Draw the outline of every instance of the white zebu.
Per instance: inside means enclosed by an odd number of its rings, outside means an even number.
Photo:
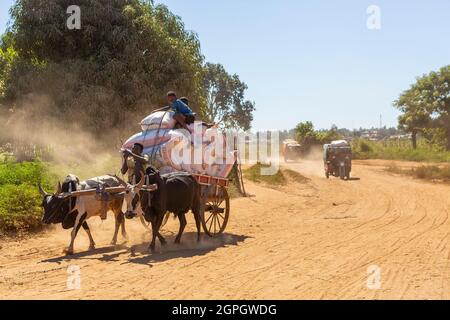
[[[39,185],[39,189],[44,198],[42,204],[44,208],[43,222],[47,224],[56,224],[61,223],[64,229],[72,228],[70,246],[66,249],[67,254],[73,254],[74,242],[81,225],[86,232],[89,238],[90,243],[89,250],[95,249],[95,243],[91,234],[87,221],[90,217],[101,216],[107,212],[112,212],[115,217],[115,229],[111,244],[116,245],[118,233],[120,226],[122,231],[122,236],[127,239],[125,227],[125,221],[122,209],[124,205],[124,194],[135,188],[141,188],[145,179],[141,180],[138,185],[133,185],[127,184],[122,180],[115,176],[107,175],[93,178],[81,181],[74,175],[68,175],[63,184],[58,184],[57,191],[53,194],[48,193]],[[108,193],[102,192],[96,192],[103,187],[110,189],[116,189],[115,192]],[[98,198],[107,194],[107,198],[102,201]],[[148,228],[142,217],[141,221],[144,226]]]

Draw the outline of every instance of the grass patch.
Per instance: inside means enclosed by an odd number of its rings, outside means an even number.
[[[275,174],[271,175],[262,175],[262,169],[266,168],[270,168],[270,165],[265,165],[258,163],[248,168],[243,171],[244,175],[244,178],[257,183],[264,183],[275,186],[285,185],[287,182],[286,178],[279,169]]]
[[[440,166],[432,165],[420,166],[416,168],[404,169],[398,167],[394,165],[387,168],[386,167],[386,171],[393,173],[406,175],[411,176],[415,178],[425,180],[440,181],[450,183],[450,166],[446,165],[447,166]]]
[[[244,170],[244,178],[257,183],[263,183],[267,184],[271,186],[283,186],[287,184],[291,180],[298,182],[305,182],[310,180],[299,173],[293,170],[288,169],[278,170],[276,174],[270,175],[262,175],[261,170],[265,168],[269,168],[271,166],[258,163]]]
[[[434,146],[429,145],[425,143],[419,143],[417,149],[412,148],[409,141],[380,141],[378,142],[359,139],[352,142],[353,156],[354,159],[359,159],[363,160],[368,159],[375,159],[398,160],[421,162],[450,162],[450,152],[446,151]]]

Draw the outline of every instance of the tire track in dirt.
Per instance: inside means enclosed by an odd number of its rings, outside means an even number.
[[[113,222],[109,220],[103,223],[93,220],[91,226],[98,248],[90,252],[83,251],[88,247],[87,237],[81,232],[76,243],[76,255],[68,257],[61,254],[69,239],[69,232],[58,229],[20,240],[0,240],[0,298],[89,299],[247,299],[354,298],[358,299],[429,298],[448,299],[450,246],[448,242],[450,201],[447,197],[450,187],[446,185],[426,183],[385,173],[381,166],[388,166],[390,162],[355,162],[354,173],[360,180],[344,181],[323,178],[321,161],[302,161],[297,164],[287,164],[289,168],[298,171],[307,178],[298,183],[290,180],[289,186],[274,188],[248,183],[247,188],[254,197],[233,199],[231,217],[225,234],[217,239],[204,238],[200,244],[196,244],[193,220],[189,215],[187,228],[180,247],[171,243],[158,254],[148,254],[147,249],[150,234],[136,221],[126,222],[130,240],[125,246],[111,247],[107,245],[112,237]],[[382,284],[380,290],[369,290],[366,285],[367,267],[374,264],[381,268]],[[67,268],[71,265],[80,266],[82,286],[81,290],[67,290]],[[163,233],[172,242],[179,223],[170,219]]]
[[[358,224],[354,227],[349,229],[356,230],[370,229],[360,233],[355,236],[339,241],[338,246],[344,246],[350,242],[357,241],[359,237],[364,237],[365,234],[377,233],[377,231],[389,231],[387,229],[392,229],[388,232],[389,238],[395,239],[393,249],[380,256],[380,255],[374,257],[370,260],[366,260],[361,266],[356,263],[356,267],[352,268],[347,271],[339,272],[347,265],[353,264],[359,260],[361,261],[361,257],[355,261],[348,257],[347,261],[330,270],[327,275],[331,277],[337,274],[344,276],[349,273],[357,271],[364,275],[354,281],[343,287],[343,291],[347,291],[348,287],[357,286],[357,284],[361,285],[368,276],[362,273],[366,271],[362,268],[370,264],[378,261],[378,263],[388,260],[390,256],[395,255],[396,251],[400,250],[404,247],[408,248],[416,246],[416,242],[420,242],[422,238],[427,238],[430,233],[442,227],[447,228],[446,223],[449,221],[447,215],[448,211],[444,209],[445,205],[439,208],[436,212],[445,213],[445,217],[442,218],[442,214],[427,221],[423,229],[423,225],[417,226],[428,216],[426,214],[414,222],[415,216],[408,217],[407,226],[401,227],[405,223],[398,223],[404,217],[403,213],[399,214],[402,210],[403,205],[411,199],[406,199],[405,202],[397,197],[403,186],[397,186],[390,181],[384,184],[386,190],[384,198],[390,198],[389,202],[396,204],[398,208],[392,208],[388,207],[382,214],[373,219],[368,219],[362,223]],[[413,230],[416,235],[403,241],[400,240],[403,232],[415,226],[415,230]],[[439,199],[434,191],[437,189],[449,190],[447,186],[427,185],[433,189],[433,193],[430,198]],[[367,248],[371,248],[365,242],[362,246],[355,248],[354,251],[359,252]],[[378,171],[376,176],[366,177],[371,179],[372,183],[377,181],[377,176],[387,177]],[[374,227],[367,228],[374,222],[381,219],[382,223]],[[409,180],[395,178],[406,184],[410,184]],[[430,206],[430,201],[424,201],[425,205],[435,208],[435,204]],[[337,244],[333,243],[327,248],[335,248]],[[348,297],[353,298],[359,294],[354,293]],[[421,187],[418,192],[420,195],[422,192]],[[393,187],[396,187],[400,190],[393,190]],[[408,278],[403,283],[408,283]],[[392,180],[389,176],[387,180]],[[371,188],[366,190],[370,192]],[[394,195],[394,198],[388,195]],[[412,219],[413,223],[409,223]],[[337,187],[336,184],[332,187]],[[350,191],[347,188],[346,192]],[[439,219],[439,224],[436,223]],[[330,277],[327,282],[330,282]],[[368,291],[363,289],[361,291]]]

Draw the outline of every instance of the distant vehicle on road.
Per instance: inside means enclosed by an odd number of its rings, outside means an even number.
[[[288,140],[283,141],[283,145],[282,152],[284,157],[284,161],[286,162],[290,160],[292,160],[296,161],[303,155],[304,151],[304,150],[303,146],[296,141],[291,139],[286,139]]]
[[[347,141],[343,140],[338,140],[324,145],[324,152],[323,156],[325,175],[327,179],[331,175],[342,178],[342,180],[346,179],[350,179],[351,168],[352,152],[351,147]]]

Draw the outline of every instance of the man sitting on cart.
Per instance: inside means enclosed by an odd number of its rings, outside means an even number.
[[[169,91],[167,95],[169,106],[154,110],[153,112],[162,111],[166,111],[170,110],[175,113],[173,117],[177,122],[179,126],[187,130],[192,134],[192,132],[188,126],[196,121],[196,115],[189,106],[189,102],[188,98],[184,97],[178,99],[175,92]],[[213,127],[216,124],[203,123],[201,124],[209,128]]]
[[[188,105],[184,103],[181,99],[178,99],[175,92],[169,91],[167,95],[169,106],[154,110],[154,112],[161,111],[166,111],[170,110],[175,113],[173,117],[177,122],[178,125],[185,129],[192,134],[192,132],[189,128],[188,125],[195,122],[195,113],[190,109]]]

